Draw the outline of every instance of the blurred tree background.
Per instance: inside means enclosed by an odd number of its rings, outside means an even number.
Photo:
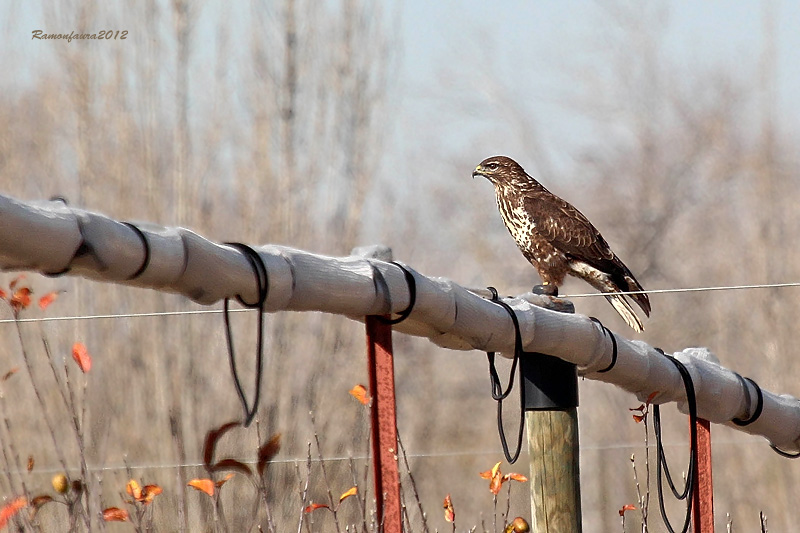
[[[494,285],[507,294],[525,293],[538,279],[502,227],[489,184],[469,179],[473,166],[495,152],[513,156],[554,192],[569,199],[594,222],[647,289],[797,281],[800,259],[789,239],[800,222],[796,114],[778,99],[781,12],[774,1],[757,4],[761,33],[736,65],[690,61],[693,35],[683,35],[684,56],[677,62],[668,3],[598,2],[586,10],[593,27],[568,43],[552,42],[508,59],[497,50],[498,30],[458,13],[442,34],[470,32],[470,45],[450,51],[460,59],[402,55],[427,27],[405,5],[349,0],[255,0],[230,7],[177,0],[120,4],[75,0],[68,2],[6,2],[2,9],[6,50],[0,85],[0,181],[2,193],[28,200],[63,195],[73,204],[117,218],[185,226],[213,240],[282,244],[331,255],[346,255],[356,245],[379,242],[392,246],[395,256],[425,274],[445,276],[468,286]],[[136,476],[166,487],[155,513],[164,530],[198,530],[212,518],[212,506],[181,487],[199,472],[200,457],[204,432],[241,414],[230,379],[220,315],[178,316],[23,324],[37,382],[48,404],[58,406],[39,338],[46,335],[59,361],[76,339],[85,342],[96,359],[87,390],[87,458],[104,505],[116,504],[130,464]],[[315,427],[332,470],[334,490],[352,485],[348,456],[363,468],[368,449],[366,416],[346,391],[366,378],[363,326],[344,318],[307,313],[268,316],[267,366],[259,422],[262,437],[281,431],[284,444],[270,476],[273,509],[280,524],[295,524],[299,502],[295,460],[302,464]],[[483,354],[447,352],[419,339],[395,336],[400,430],[432,525],[444,529],[439,505],[451,492],[461,527],[478,523],[492,512],[483,481],[477,475],[501,458]],[[729,366],[773,391],[798,394],[794,357],[796,289],[653,295],[653,316],[640,338],[669,351],[707,345]],[[585,381],[581,383],[582,488],[585,531],[619,531],[617,510],[636,499],[629,455],[644,456],[642,429],[629,416],[636,399],[606,385]],[[762,441],[722,427],[713,427],[717,527],[729,512],[738,530],[755,530],[762,509],[775,529],[788,531],[796,521],[797,474]],[[94,315],[200,309],[175,296],[72,279],[29,277],[36,291],[66,290],[49,314]],[[29,379],[20,375],[3,386],[4,397],[15,402],[3,437],[38,460],[31,486],[45,485],[58,460]],[[26,41],[37,24],[47,33],[128,29],[126,41]],[[600,317],[609,327],[631,336],[602,298],[575,299],[578,312]],[[666,425],[671,457],[682,464],[687,440],[684,416],[674,414]],[[22,363],[13,324],[3,323],[0,374]],[[255,320],[251,313],[235,316],[241,366],[248,367]],[[258,438],[253,429],[220,444],[228,455],[251,457]],[[555,90],[518,83],[537,69],[548,69]],[[569,119],[557,125],[536,110],[547,100]],[[515,489],[513,513],[529,516],[527,489]],[[69,434],[69,413],[53,408],[58,438]],[[0,475],[0,495],[9,497],[17,477]],[[415,63],[434,72],[422,81],[407,78]],[[61,453],[76,457],[74,439],[63,437]],[[230,508],[228,521],[245,520],[250,510]],[[587,293],[585,286],[569,283],[562,293]],[[231,484],[231,501],[248,488]],[[525,456],[513,469],[525,473]]]

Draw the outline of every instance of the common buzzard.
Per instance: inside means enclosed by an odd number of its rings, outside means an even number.
[[[503,221],[525,257],[537,270],[545,286],[554,288],[555,293],[567,274],[581,278],[603,293],[639,291],[643,289],[631,272],[614,253],[600,233],[583,214],[570,204],[550,192],[532,177],[515,161],[505,156],[495,156],[486,159],[475,168],[473,176],[483,176],[494,184],[497,204]],[[643,331],[643,324],[624,295],[608,294],[606,298],[631,328],[638,332]],[[629,295],[649,318],[651,308],[648,296],[642,293]]]

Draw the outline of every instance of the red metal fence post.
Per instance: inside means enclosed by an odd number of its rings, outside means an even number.
[[[367,347],[369,378],[369,390],[371,397],[371,436],[377,517],[380,529],[385,533],[402,533],[402,521],[398,462],[395,390],[392,345],[392,326],[380,322],[375,316],[366,316]]]
[[[693,496],[692,521],[694,533],[714,533],[713,493],[710,425],[709,420],[698,419],[696,424],[697,428],[697,441],[698,447],[697,462],[694,468],[694,476],[696,484]]]

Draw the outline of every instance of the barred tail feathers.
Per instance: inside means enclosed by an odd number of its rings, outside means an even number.
[[[621,295],[606,295],[605,297],[627,324],[636,332],[641,332],[644,330],[642,321],[635,313],[629,302]]]

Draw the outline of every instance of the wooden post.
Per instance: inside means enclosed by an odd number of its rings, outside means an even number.
[[[709,420],[698,419],[696,424],[697,428],[697,462],[694,468],[695,487],[693,495],[692,524],[694,533],[714,533],[713,493],[710,424]]]
[[[392,326],[379,321],[375,316],[366,316],[366,323],[369,381],[369,390],[371,397],[371,439],[375,493],[379,531],[386,533],[401,533],[402,529],[398,460],[395,391],[392,345]]]
[[[577,412],[578,396],[576,367],[572,364],[551,356],[535,353],[524,353],[521,362],[521,369],[524,380],[526,407],[526,419],[530,460],[531,486],[531,531],[538,533],[580,533],[582,528],[579,465],[579,441]]]
[[[578,423],[576,407],[565,410],[550,410],[528,411],[526,417],[530,458],[531,486],[531,531],[539,533],[579,533],[581,529],[581,517],[579,471]]]

